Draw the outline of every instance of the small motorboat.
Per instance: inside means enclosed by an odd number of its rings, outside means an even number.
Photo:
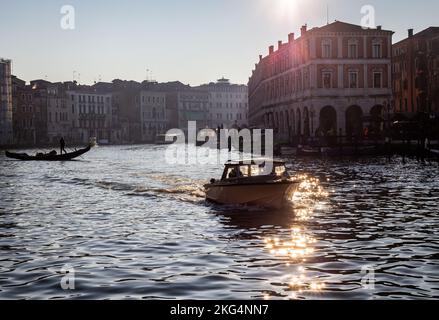
[[[176,134],[158,134],[156,136],[154,144],[159,145],[170,145],[175,143],[181,136],[182,135]]]
[[[230,161],[225,164],[225,168],[221,180],[217,181],[213,178],[210,183],[204,186],[206,191],[206,199],[215,203],[229,205],[244,205],[257,206],[267,208],[280,209],[288,204],[288,200],[291,200],[294,193],[299,183],[292,179],[287,172],[284,161],[265,160],[265,162],[250,160],[248,161]]]
[[[27,161],[67,161],[72,160],[86,153],[91,150],[91,145],[83,149],[77,150],[73,152],[64,154],[57,154],[55,150],[49,153],[39,153],[34,156],[29,155],[25,153],[14,153],[6,151],[6,157],[18,160]]]
[[[299,147],[297,150],[297,154],[301,156],[317,156],[321,154],[321,148],[319,147],[303,146]]]

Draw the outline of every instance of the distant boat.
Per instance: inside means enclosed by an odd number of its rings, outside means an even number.
[[[259,165],[253,161],[247,161],[229,162],[225,164],[225,169],[222,177],[219,181],[212,179],[210,184],[205,185],[206,195],[207,200],[216,203],[228,205],[251,205],[268,208],[280,209],[288,204],[288,199],[291,199],[298,185],[298,182],[290,178],[286,170],[284,162],[280,161],[267,160],[264,166]],[[272,168],[271,172],[265,172],[267,167],[267,163],[272,164]]]
[[[157,134],[154,143],[157,145],[168,145],[173,144],[182,136],[178,134]]]
[[[6,157],[18,160],[27,161],[67,161],[72,160],[86,153],[91,150],[91,145],[87,146],[89,147],[83,149],[77,150],[73,152],[64,154],[56,154],[56,152],[52,152],[44,154],[40,153],[34,156],[31,156],[25,153],[14,153],[5,151]]]
[[[303,156],[316,156],[321,154],[321,149],[320,147],[302,146],[304,147],[299,147],[297,150],[297,154]]]

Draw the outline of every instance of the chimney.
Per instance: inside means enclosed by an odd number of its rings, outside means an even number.
[[[301,29],[301,36],[305,36],[304,35],[307,31],[307,25],[306,24],[302,26]]]
[[[280,49],[282,45],[282,41],[280,41],[282,40],[278,41],[278,49]]]
[[[273,54],[274,52],[274,46],[272,45],[270,46],[269,47],[269,54]]]
[[[413,37],[414,29],[408,29],[408,36],[409,38]]]
[[[295,40],[295,34],[294,33],[290,33],[288,36],[288,40],[290,44],[291,43]]]
[[[263,56],[261,55],[259,55],[259,61],[262,61]]]
[[[380,24],[378,27],[377,25],[377,30],[380,31],[382,30],[382,26]]]

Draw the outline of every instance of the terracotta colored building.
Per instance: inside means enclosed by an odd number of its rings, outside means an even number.
[[[14,76],[12,77],[13,97],[13,110],[14,144],[25,146],[44,145],[48,143],[48,92],[47,87],[51,83],[44,80],[37,80],[31,81],[30,85],[26,85],[26,82]]]
[[[302,27],[300,37],[296,39],[293,33],[289,35],[287,43],[278,42],[277,51],[273,46],[269,46],[269,54],[265,57],[261,56],[249,80],[249,125],[266,128],[273,128],[278,137],[286,140],[301,136],[308,137],[340,134],[349,136],[361,135],[366,126],[370,132],[380,133],[383,129],[386,116],[390,111],[392,97],[391,78],[391,48],[393,32],[378,27],[374,29],[364,29],[360,26],[337,21],[322,27],[308,30],[306,25]]]
[[[405,115],[407,117],[412,117],[419,112],[430,113],[439,113],[439,27],[431,27],[416,34],[413,33],[413,29],[409,29],[407,38],[393,45],[393,62],[392,66],[394,99],[395,112]]]

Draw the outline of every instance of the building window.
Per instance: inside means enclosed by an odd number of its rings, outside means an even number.
[[[332,88],[332,73],[330,72],[323,72],[322,74],[322,78],[323,88],[330,89],[328,88]]]
[[[354,43],[350,43],[352,44],[349,44],[348,55],[349,58],[353,58],[354,59],[358,58],[358,45]]]
[[[322,57],[325,58],[331,58],[331,41],[329,40],[324,40],[322,43]]]
[[[358,72],[356,71],[350,71],[349,74],[349,88],[358,88]]]
[[[373,88],[382,88],[382,72],[374,72],[373,75]]]
[[[373,58],[382,58],[382,47],[380,43],[374,43],[373,46]]]

